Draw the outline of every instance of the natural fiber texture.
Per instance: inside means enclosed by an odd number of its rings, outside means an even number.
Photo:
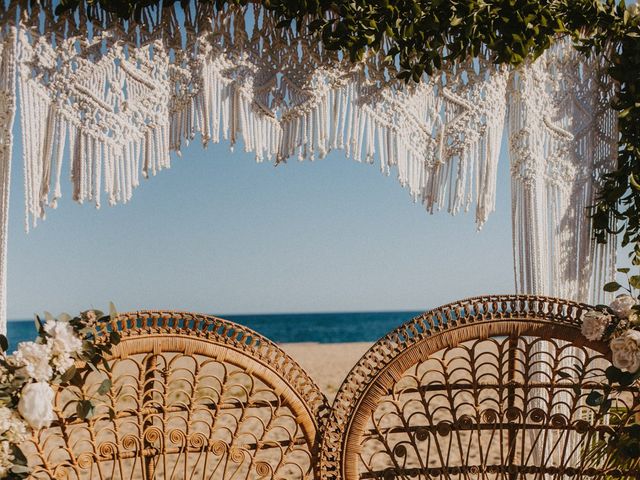
[[[584,453],[614,427],[633,424],[640,411],[636,387],[613,387],[614,404],[607,415],[585,403],[590,392],[604,390],[604,370],[609,364],[607,344],[587,341],[580,333],[580,319],[590,306],[546,297],[522,296],[491,296],[464,300],[427,312],[383,337],[367,352],[344,380],[330,412],[325,398],[305,372],[274,344],[247,328],[207,315],[166,312],[142,312],[122,315],[103,331],[119,331],[123,337],[109,362],[112,371],[85,368],[86,384],[58,390],[56,401],[57,423],[36,433],[24,448],[37,478],[119,479],[311,479],[336,480],[414,478],[464,478],[509,479],[585,477],[637,478],[640,471],[611,468],[607,458]],[[91,395],[98,402],[94,416],[85,422],[75,416],[78,401]],[[106,396],[95,395],[105,377],[114,382]]]
[[[632,424],[639,411],[637,388],[614,387],[615,402],[608,415],[586,404],[586,398],[592,390],[602,391],[605,384],[604,370],[609,364],[604,343],[586,341],[580,334],[580,319],[589,306],[546,297],[495,296],[473,298],[438,308],[413,319],[381,339],[367,352],[349,374],[337,394],[324,435],[320,465],[323,478],[336,480],[414,478],[480,478],[492,479],[539,478],[552,479],[618,476],[638,477],[639,471],[621,471],[607,465],[607,458],[595,458],[584,453],[613,425]]]
[[[615,277],[615,238],[611,238],[607,245],[597,245],[593,239],[591,220],[587,214],[589,206],[593,205],[603,174],[613,168],[617,150],[617,114],[609,105],[613,91],[600,58],[586,58],[568,46],[567,41],[559,43],[546,52],[540,59],[517,72],[512,79],[509,113],[509,144],[511,156],[514,260],[516,272],[516,292],[522,293],[553,296],[592,303],[603,303],[602,286]]]
[[[10,184],[13,141],[13,125],[16,108],[15,95],[15,76],[16,29],[9,24],[0,24],[0,333],[6,334],[6,304],[7,248]]]
[[[57,390],[55,411],[58,419],[51,427],[36,432],[23,448],[33,469],[33,478],[122,480],[145,479],[181,480],[308,479],[316,478],[318,431],[328,412],[326,399],[305,372],[277,346],[252,330],[212,316],[171,312],[137,312],[120,316],[102,332],[119,331],[122,337],[109,361],[111,372],[100,366],[97,372],[85,366],[85,384]],[[78,401],[92,397],[96,406],[94,415],[85,422],[76,417]],[[113,382],[106,396],[96,393],[105,377]]]
[[[507,73],[485,61],[469,62],[417,86],[404,87],[386,78],[375,57],[360,65],[351,65],[322,50],[318,42],[275,27],[276,20],[262,7],[232,8],[214,15],[208,2],[195,3],[196,16],[187,15],[184,27],[188,48],[182,49],[182,40],[175,32],[178,15],[167,8],[150,35],[131,28],[127,33],[116,21],[104,29],[101,21],[94,21],[92,36],[70,16],[54,22],[48,6],[37,8],[19,25],[20,85],[22,92],[23,129],[32,133],[25,138],[24,158],[30,183],[27,193],[27,209],[32,221],[44,216],[46,206],[54,206],[62,193],[60,182],[62,155],[69,147],[74,200],[95,202],[99,207],[103,189],[110,204],[128,201],[141,176],[151,175],[170,165],[169,152],[200,133],[204,143],[242,140],[246,151],[254,151],[257,160],[315,159],[337,148],[358,161],[372,162],[377,154],[383,173],[397,167],[398,181],[429,210],[445,207],[452,213],[469,208],[476,199],[478,225],[483,223],[494,206],[495,174],[504,120]]]

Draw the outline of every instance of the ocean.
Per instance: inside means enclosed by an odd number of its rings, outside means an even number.
[[[251,328],[269,339],[278,343],[306,342],[329,343],[356,342],[374,342],[379,338],[419,314],[423,311],[406,311],[404,312],[368,312],[334,313],[278,314],[244,315],[220,315],[220,317]],[[33,340],[37,334],[33,320],[15,320],[8,323],[9,352],[13,351],[19,342]]]

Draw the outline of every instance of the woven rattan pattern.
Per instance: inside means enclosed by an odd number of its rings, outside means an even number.
[[[615,422],[631,422],[639,408],[629,388],[620,388],[609,415],[604,417],[599,408],[587,407],[585,399],[592,390],[601,390],[605,368],[611,363],[605,358],[606,344],[586,342],[579,329],[581,315],[589,306],[544,297],[490,296],[468,299],[433,310],[413,319],[379,340],[353,368],[337,394],[324,435],[321,462],[322,478],[346,480],[377,478],[383,479],[470,478],[526,478],[637,477],[639,472],[633,468],[620,471],[606,466],[606,459],[597,460],[584,454]]]
[[[86,383],[82,386],[59,389],[56,399],[57,421],[49,428],[36,433],[25,448],[36,478],[121,480],[128,479],[221,479],[317,479],[316,467],[319,424],[329,412],[325,397],[304,371],[275,344],[249,329],[212,316],[175,312],[138,312],[121,315],[103,330],[103,334],[115,329],[123,336],[110,361],[111,371],[86,369]],[[87,421],[78,420],[75,412],[79,399],[94,398],[95,414]],[[97,395],[96,391],[104,378],[111,378],[113,385],[106,395]]]

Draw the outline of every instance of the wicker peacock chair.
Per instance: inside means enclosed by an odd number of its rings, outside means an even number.
[[[353,368],[338,392],[325,431],[320,462],[323,479],[342,480],[371,479],[424,479],[431,478],[482,479],[639,478],[637,467],[615,468],[607,464],[609,459],[586,454],[617,424],[632,422],[639,407],[630,387],[618,389],[608,414],[601,413],[600,408],[587,405],[586,398],[594,390],[601,391],[605,368],[610,364],[606,357],[607,346],[600,342],[589,342],[579,333],[580,318],[588,306],[544,297],[508,296],[488,296],[457,302],[428,312],[410,321],[378,341]]]
[[[97,372],[87,368],[85,386],[59,389],[56,398],[57,421],[49,428],[36,432],[25,448],[35,478],[120,480],[151,479],[176,480],[193,479],[216,480],[273,479],[317,479],[318,432],[320,424],[328,412],[326,399],[302,368],[273,343],[249,329],[212,316],[171,312],[139,312],[122,315],[104,330],[107,335],[111,329],[119,331],[123,340],[114,349],[109,371],[102,367]],[[94,415],[84,422],[75,413],[79,401],[92,396],[96,406]],[[112,379],[112,386],[105,396],[96,393],[105,378]]]

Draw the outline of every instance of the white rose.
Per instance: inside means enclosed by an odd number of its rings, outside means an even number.
[[[37,381],[45,381],[50,379],[53,373],[53,370],[50,364],[51,354],[51,347],[47,344],[38,344],[34,342],[22,342],[18,344],[18,349],[13,355],[16,365],[24,368],[27,375]]]
[[[635,330],[627,330],[621,335],[613,339],[610,343],[610,347],[612,351],[612,361],[613,365],[623,371],[634,373],[640,369],[640,332]]]
[[[0,478],[4,478],[8,474],[10,470],[13,466],[14,457],[11,446],[10,441],[4,440],[0,442]]]
[[[48,427],[55,418],[53,410],[54,392],[50,385],[45,382],[28,383],[22,390],[20,399],[18,405],[18,410],[21,415],[33,429],[39,429],[44,427]]]
[[[26,440],[27,434],[26,426],[24,422],[17,414],[14,410],[6,407],[0,407],[0,434],[14,444],[18,444]]]
[[[601,340],[606,329],[610,322],[611,317],[607,314],[594,310],[585,313],[582,319],[581,332],[588,340],[592,341]]]
[[[64,322],[49,320],[44,324],[44,331],[51,337],[48,340],[52,347],[52,351],[53,355],[59,355],[68,356],[71,354],[81,352],[83,347],[81,339],[76,334],[72,327],[68,322]]]
[[[64,373],[73,366],[75,362],[73,358],[68,356],[63,355],[59,355],[52,358],[52,362],[58,372]]]
[[[616,297],[610,305],[610,307],[618,317],[623,318],[628,318],[632,311],[632,307],[637,303],[635,298],[627,294]]]
[[[49,335],[48,342],[51,346],[52,362],[58,372],[64,373],[73,365],[74,361],[71,355],[82,351],[83,344],[81,340],[75,333],[70,323],[52,320],[45,322],[44,328],[45,332]]]
[[[96,311],[90,310],[85,312],[85,318],[88,323],[91,324],[97,321],[97,316],[95,312]]]

